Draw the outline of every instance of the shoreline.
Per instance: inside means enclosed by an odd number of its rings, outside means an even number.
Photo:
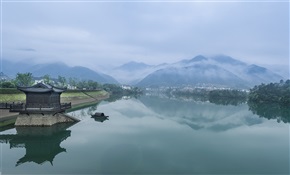
[[[69,111],[80,108],[83,106],[89,105],[95,103],[97,103],[105,99],[109,98],[109,93],[105,92],[107,93],[97,96],[93,97],[88,95],[86,95],[86,98],[78,98],[74,96],[70,97],[65,97],[61,98],[61,102],[63,103],[67,103],[71,102],[72,107],[66,111]],[[16,112],[9,112],[9,110],[5,109],[0,109],[0,127],[2,127],[13,124],[15,121],[18,115],[18,113]]]

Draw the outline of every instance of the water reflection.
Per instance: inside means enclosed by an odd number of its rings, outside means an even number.
[[[93,105],[88,106],[84,108],[73,111],[70,111],[69,114],[70,115],[79,119],[80,120],[82,120],[86,118],[86,116],[90,116],[91,115],[96,111],[97,111],[97,108],[99,104],[99,102]]]
[[[254,113],[252,114],[256,114],[261,117],[269,119],[273,119],[280,123],[281,121],[285,123],[290,123],[290,110],[289,106],[286,106],[280,105],[276,103],[248,103],[249,107],[249,111],[250,110]]]
[[[139,99],[146,107],[160,115],[168,119],[171,119],[181,124],[186,125],[195,130],[205,129],[215,131],[225,131],[239,127],[245,125],[249,126],[259,124],[263,121],[261,118],[255,117],[253,115],[248,109],[248,105],[244,103],[236,106],[232,105],[217,105],[209,102],[193,101],[186,101],[178,99],[173,99],[154,97],[150,97],[144,96]]]
[[[94,119],[94,121],[103,123],[104,121],[109,120],[109,116],[97,116],[94,114],[99,113],[101,112],[97,110],[97,108],[99,104],[98,102],[98,104],[90,106],[86,108],[80,109],[82,110],[74,111],[69,113],[70,115],[77,118],[81,120],[85,120],[88,116],[91,116],[92,119]],[[104,102],[101,103],[104,104]]]
[[[236,98],[215,98],[209,97],[209,102],[212,103],[219,105],[233,105],[235,106],[246,103],[246,99]]]
[[[66,129],[73,125],[73,124],[62,123],[64,124],[57,124],[50,127],[16,127],[17,134],[6,134],[0,135],[0,143],[9,143],[11,148],[26,148],[26,154],[21,158],[17,161],[16,166],[20,165],[27,162],[34,162],[38,164],[42,164],[48,161],[53,165],[53,161],[56,155],[63,152],[67,152],[65,148],[60,147],[61,142],[65,140],[71,136],[71,131]]]
[[[255,115],[248,109],[248,105],[244,103],[236,106],[232,105],[217,105],[209,102],[193,101],[187,101],[176,99],[143,96],[138,99],[122,100],[107,104],[100,104],[99,109],[109,115],[114,114],[108,125],[97,128],[106,131],[107,135],[101,143],[98,137],[95,142],[100,147],[106,147],[106,151],[102,152],[103,157],[99,162],[101,174],[183,174],[280,174],[288,172],[289,162],[289,134],[287,126],[278,124],[274,121],[268,121]],[[110,143],[104,145],[100,146],[103,143]]]
[[[9,174],[136,174],[285,174],[289,173],[289,128],[287,124],[279,123],[273,120],[269,121],[252,114],[246,103],[236,106],[230,105],[226,106],[218,105],[208,102],[185,101],[174,99],[164,99],[144,96],[138,99],[119,100],[111,103],[102,101],[95,109],[89,107],[73,112],[79,118],[83,112],[82,120],[69,129],[75,134],[66,133],[68,129],[45,135],[46,139],[31,141],[31,148],[27,148],[29,143],[22,141],[22,147],[26,149],[26,156],[31,157],[35,156],[47,157],[40,160],[29,158],[29,161],[39,163],[25,163],[20,166],[15,167],[15,162],[21,162],[19,158],[24,156],[18,149],[9,149],[9,144],[3,144],[2,150],[3,160],[2,164],[3,169],[2,173]],[[110,120],[103,123],[95,122],[88,113],[98,112],[110,116]],[[38,149],[46,145],[52,145],[39,153]],[[7,135],[16,132],[11,130],[3,132]],[[11,138],[8,140],[2,137],[2,142],[10,143]],[[23,133],[18,128],[16,136]],[[59,154],[68,149],[68,154]],[[50,144],[51,140],[55,140],[55,144]],[[29,136],[28,140],[37,136]],[[54,162],[53,167],[48,162]],[[70,137],[64,142],[60,141]],[[42,162],[46,162],[42,165],[38,165]],[[32,153],[33,148],[36,153]]]

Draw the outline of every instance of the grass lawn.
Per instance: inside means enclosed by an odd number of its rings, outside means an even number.
[[[0,94],[0,103],[11,102],[25,102],[26,97],[24,93],[22,94]]]
[[[62,93],[61,96],[61,101],[76,100],[83,99],[87,99],[92,97],[96,98],[99,98],[107,95],[108,94],[107,92],[102,90],[103,91],[88,91],[84,93],[79,91],[73,92],[75,91],[70,91]],[[91,97],[89,97],[90,95]]]
[[[67,91],[61,94],[61,101],[67,101],[76,99],[85,99],[92,98],[88,96],[91,96],[95,98],[98,98],[106,96],[108,94],[106,91],[100,90],[102,91],[86,91],[86,94],[80,91]],[[8,94],[4,93],[0,93],[0,103],[11,102],[25,102],[26,98],[25,94],[23,93],[10,93]]]

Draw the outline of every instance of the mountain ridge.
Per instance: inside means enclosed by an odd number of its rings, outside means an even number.
[[[137,86],[144,87],[172,86],[212,86],[221,87],[244,88],[249,88],[257,84],[263,83],[267,83],[273,81],[278,81],[284,77],[278,75],[263,67],[253,64],[251,65],[233,58],[229,56],[223,55],[219,55],[211,57],[207,57],[199,55],[189,60],[182,60],[178,62],[172,64],[168,67],[151,73],[137,83]]]
[[[103,73],[97,72],[88,68],[80,66],[77,66],[71,67],[62,62],[48,63],[31,65],[27,64],[19,63],[14,63],[7,60],[3,60],[2,64],[3,70],[4,73],[11,77],[15,77],[17,73],[21,73],[30,72],[36,77],[41,77],[47,74],[51,76],[51,78],[56,78],[59,76],[63,76],[67,78],[75,78],[79,80],[91,80],[96,81],[102,83],[108,83],[119,84],[119,82],[109,75],[107,75]]]
[[[61,62],[30,65],[27,62],[15,63],[4,60],[2,61],[3,72],[10,77],[14,77],[19,72],[30,72],[35,76],[40,77],[48,73],[53,78],[60,76],[76,78],[80,80],[93,80],[102,83],[112,83],[117,84],[118,80],[122,84],[135,85],[141,87],[180,86],[212,86],[223,87],[246,88],[250,88],[257,84],[278,81],[284,78],[283,77],[262,66],[243,62],[227,55],[222,55],[208,56],[198,55],[190,59],[184,59],[174,63],[164,63],[156,65],[151,65],[141,62],[132,61],[111,69],[106,70],[106,74],[92,70],[88,68],[80,66],[71,67]]]
[[[230,87],[235,88],[249,88],[255,85],[262,83],[266,83],[276,81],[283,79],[283,77],[267,69],[267,68],[252,64],[251,65],[233,58],[229,56],[223,55],[219,55],[211,57],[207,57],[199,55],[189,60],[182,60],[178,62],[171,64],[164,68],[154,71],[149,74],[136,84],[137,86],[144,87],[172,86],[196,86],[202,84],[205,86]]]

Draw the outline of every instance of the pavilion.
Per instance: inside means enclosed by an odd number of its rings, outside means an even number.
[[[35,85],[30,87],[17,87],[17,89],[25,93],[26,95],[26,104],[16,104],[11,106],[10,111],[11,112],[20,112],[20,114],[28,114],[26,115],[33,114],[54,114],[58,113],[65,112],[65,110],[71,108],[71,103],[61,103],[60,101],[60,97],[61,93],[65,91],[66,89],[54,87],[54,86],[42,83],[39,83]]]
[[[15,123],[15,126],[50,126],[57,123],[72,122],[76,122],[80,120],[64,114],[65,110],[71,108],[71,103],[61,103],[60,98],[61,94],[67,89],[60,88],[50,85],[42,83],[39,83],[29,87],[18,87],[16,88],[26,94],[26,104],[22,103],[12,104],[10,107],[10,112],[20,112]]]

